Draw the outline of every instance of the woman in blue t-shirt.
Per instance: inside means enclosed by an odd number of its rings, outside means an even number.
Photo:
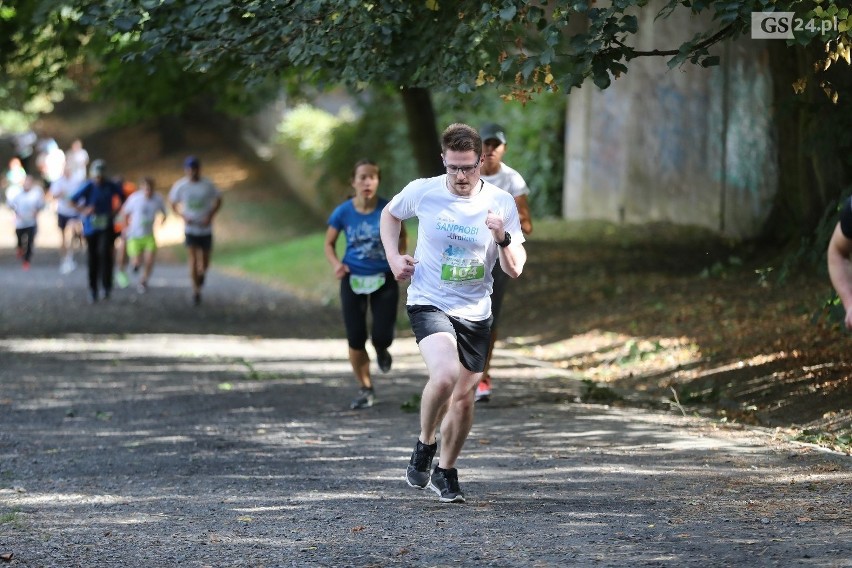
[[[351,402],[350,409],[370,408],[374,402],[374,392],[370,374],[370,359],[365,347],[368,336],[367,327],[367,311],[369,306],[372,317],[371,339],[377,355],[379,368],[384,372],[390,371],[392,359],[388,349],[393,341],[399,294],[399,288],[387,262],[380,235],[380,213],[389,201],[377,195],[381,174],[377,164],[369,160],[360,160],[355,165],[350,179],[355,195],[337,207],[329,217],[324,250],[336,278],[340,280],[340,294],[343,317],[349,348],[349,359],[355,376],[360,386],[359,395]],[[335,245],[341,232],[346,235],[346,248],[342,261],[338,257]],[[403,253],[407,247],[405,230],[400,235],[399,249]]]

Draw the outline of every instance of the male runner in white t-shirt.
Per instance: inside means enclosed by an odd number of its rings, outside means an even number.
[[[381,236],[390,267],[397,280],[412,280],[408,289],[407,308],[412,328],[430,376],[421,396],[420,434],[407,469],[406,482],[421,490],[427,486],[438,494],[442,502],[464,502],[455,465],[472,424],[475,390],[484,369],[490,337],[492,268],[497,260],[508,275],[515,278],[521,274],[526,258],[518,212],[511,195],[480,178],[482,140],[474,128],[463,124],[452,124],[442,134],[442,157],[447,173],[436,177],[416,180],[408,184],[384,209],[381,218]],[[415,216],[419,219],[417,246],[413,257],[399,252],[398,244],[402,221]],[[431,464],[437,450],[436,432],[440,428],[441,437],[439,464],[430,475]]]
[[[69,177],[74,181],[80,184],[86,180],[90,158],[88,153],[83,146],[82,140],[76,139],[72,142],[71,146],[65,153],[66,164],[70,167]]]
[[[530,235],[533,229],[528,200],[530,190],[521,174],[503,162],[507,141],[504,127],[498,124],[491,123],[481,126],[479,132],[483,142],[483,161],[481,169],[481,178],[508,192],[514,198],[519,214],[521,229],[524,235]],[[477,388],[475,398],[476,402],[488,402],[492,393],[492,385],[489,369],[498,328],[502,304],[509,278],[499,267],[495,266],[492,273],[494,279],[491,297],[493,318],[492,325],[491,341],[482,378]]]
[[[66,163],[61,176],[51,182],[50,187],[50,196],[56,200],[56,210],[59,230],[61,235],[60,248],[61,254],[60,273],[66,274],[76,269],[76,263],[74,259],[75,243],[77,244],[77,248],[82,249],[82,226],[80,218],[80,214],[75,205],[71,200],[71,197],[81,185],[80,181],[72,180],[72,167]]]

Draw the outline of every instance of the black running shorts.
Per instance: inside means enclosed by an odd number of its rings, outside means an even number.
[[[407,309],[409,317],[417,343],[426,337],[439,332],[448,332],[456,338],[459,360],[466,369],[475,373],[484,371],[490,340],[492,317],[479,321],[470,320],[448,315],[435,306],[427,305],[408,305]]]

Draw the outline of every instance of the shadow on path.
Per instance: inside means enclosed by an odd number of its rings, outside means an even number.
[[[0,259],[0,288],[3,296],[0,344],[0,553],[13,553],[12,566],[749,566],[851,566],[851,531],[847,516],[852,502],[852,470],[849,459],[785,442],[771,432],[724,427],[678,415],[573,403],[579,388],[568,374],[503,351],[495,400],[477,408],[476,423],[459,464],[466,505],[440,505],[433,494],[407,488],[402,477],[418,429],[416,416],[400,408],[424,384],[425,371],[413,340],[405,336],[393,344],[394,369],[376,377],[378,405],[358,413],[345,407],[354,390],[343,339],[323,335],[338,324],[336,310],[309,305],[284,293],[214,272],[202,308],[191,307],[185,292],[183,267],[161,265],[151,292],[141,297],[122,289],[111,302],[87,306],[82,271],[61,278],[51,264],[20,274],[6,256]]]
[[[161,333],[221,334],[269,337],[314,337],[339,336],[342,332],[338,310],[301,300],[286,292],[222,273],[213,266],[206,283],[201,307],[192,306],[188,269],[182,265],[161,263],[156,266],[146,294],[138,294],[134,278],[127,289],[114,288],[110,300],[91,305],[87,302],[88,280],[84,256],[77,258],[78,268],[73,272],[64,276],[58,272],[59,261],[58,250],[41,250],[29,272],[22,271],[11,250],[0,251],[0,337],[54,336],[72,333],[90,334]]]

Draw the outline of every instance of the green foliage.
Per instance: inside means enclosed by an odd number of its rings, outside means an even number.
[[[533,219],[561,215],[564,168],[564,135],[566,104],[566,98],[557,94],[547,93],[524,105],[517,102],[505,102],[496,89],[482,89],[468,96],[460,96],[450,93],[438,93],[435,97],[439,123],[444,125],[457,121],[465,122],[477,127],[489,122],[497,122],[506,129],[508,141],[504,161],[522,174],[531,190],[529,199]]]
[[[838,433],[832,433],[815,430],[805,430],[793,438],[794,440],[802,442],[830,448],[831,449],[848,454],[852,454],[852,430]]]
[[[303,103],[290,110],[278,126],[279,140],[290,144],[295,148],[297,155],[311,165],[319,165],[326,152],[330,148],[335,131],[340,125],[354,120],[354,116],[350,110],[344,109],[338,116],[305,103]]]
[[[478,127],[488,122],[498,122],[506,128],[509,138],[506,162],[523,175],[531,189],[530,204],[534,217],[540,218],[559,215],[561,211],[564,142],[565,98],[557,95],[541,97],[527,104],[506,103],[494,89],[466,95],[455,93],[436,93],[434,98],[438,124],[445,125],[459,121]],[[416,165],[412,160],[408,127],[400,99],[395,93],[377,88],[359,98],[358,119],[339,123],[325,140],[331,141],[326,150],[311,157],[312,162],[324,168],[322,180],[348,186],[353,163],[361,158],[369,158],[376,161],[382,169],[381,193],[389,198],[418,176]],[[318,190],[335,185],[321,183]],[[323,111],[315,110],[320,116]]]
[[[627,341],[626,345],[627,353],[621,356],[617,360],[617,364],[622,365],[644,361],[648,358],[665,350],[659,340],[649,345],[644,346],[638,341],[632,339]]]
[[[388,198],[394,195],[410,181],[418,177],[417,168],[412,156],[405,114],[399,95],[389,89],[376,88],[356,96],[358,116],[355,120],[341,124],[335,131],[329,147],[321,160],[326,168],[325,180],[335,181],[340,185],[349,188],[353,164],[363,158],[375,160],[381,168],[380,194]],[[337,202],[345,197],[339,194]]]
[[[0,112],[0,133],[20,133],[26,131],[32,123],[35,117],[26,113],[12,110],[4,110]]]
[[[725,278],[731,269],[739,269],[743,263],[740,257],[732,255],[728,257],[727,262],[717,261],[710,266],[705,268],[699,273],[699,277],[703,279],[712,278]]]
[[[777,277],[778,283],[784,283],[797,269],[815,270],[827,276],[827,253],[828,245],[839,219],[838,215],[842,204],[852,196],[852,186],[848,186],[842,193],[839,199],[830,203],[826,208],[812,233],[801,238],[798,246],[784,258]]]
[[[10,524],[15,526],[19,526],[20,524],[19,510],[16,509],[11,511],[3,513],[0,513],[0,525],[6,524]]]
[[[847,9],[819,0],[670,0],[656,16],[661,20],[680,10],[713,15],[706,30],[679,46],[659,46],[646,52],[631,46],[631,38],[639,29],[639,12],[650,9],[648,0],[620,0],[604,3],[581,0],[556,0],[543,6],[523,0],[483,3],[477,0],[431,1],[341,2],[337,0],[306,0],[298,2],[235,2],[231,0],[196,2],[121,0],[70,0],[60,3],[49,0],[6,0],[0,12],[0,67],[35,89],[53,86],[87,59],[100,70],[100,78],[116,87],[121,76],[137,87],[134,96],[141,96],[144,87],[160,89],[163,68],[186,74],[198,86],[227,99],[230,86],[237,85],[242,93],[261,90],[284,79],[292,88],[344,84],[359,90],[368,85],[425,87],[468,94],[492,82],[506,98],[524,101],[544,92],[567,92],[589,80],[602,89],[627,71],[630,60],[644,56],[668,57],[672,68],[687,62],[707,66],[719,63],[709,50],[719,42],[748,34],[753,11],[793,11],[802,17],[842,21],[838,30],[808,29],[796,36],[795,43],[825,45],[832,62],[848,57],[850,17]],[[173,91],[181,99],[195,96],[192,88],[187,92]],[[234,102],[251,103],[232,92]]]
[[[846,311],[836,292],[832,292],[831,296],[825,299],[823,305],[812,313],[811,318],[811,324],[817,324],[824,321],[834,325],[839,333],[849,333],[845,328],[845,321]]]
[[[21,108],[30,101],[44,96],[55,97],[57,92],[69,86],[68,76],[64,71],[80,62],[85,34],[78,24],[75,11],[68,7],[46,0],[5,0],[0,6],[0,82],[3,86],[6,107]]]
[[[0,80],[15,103],[67,87],[68,78],[119,107],[123,121],[155,114],[176,114],[193,104],[213,98],[221,107],[238,113],[255,107],[285,86],[292,91],[345,85],[356,92],[379,88],[419,87],[446,93],[476,95],[487,92],[508,100],[539,103],[590,82],[602,89],[627,72],[632,61],[639,57],[665,57],[671,67],[687,64],[714,66],[720,59],[710,51],[721,42],[749,34],[754,11],[791,11],[803,18],[840,22],[837,29],[807,28],[789,42],[791,47],[805,45],[820,53],[817,67],[796,87],[822,91],[835,103],[843,89],[829,74],[850,57],[850,9],[828,0],[669,0],[658,13],[649,0],[553,0],[543,4],[520,0],[485,3],[473,0],[368,2],[329,0],[278,2],[103,0],[5,0],[0,13]],[[523,173],[533,190],[532,205],[535,216],[558,213],[561,190],[561,118],[524,114],[519,121],[510,109],[498,118],[521,137],[513,138],[508,161]],[[657,45],[642,51],[634,37],[651,9],[660,21],[678,12],[706,16],[706,29],[680,45]],[[817,139],[845,156],[852,132],[827,112],[812,131]],[[356,147],[358,130],[347,130],[349,152],[333,151],[347,166],[335,163],[329,174],[340,177],[353,157],[375,152],[377,160],[384,155],[380,145]],[[393,155],[394,173],[404,179],[406,157]],[[385,131],[397,135],[398,124]]]
[[[236,363],[242,364],[246,369],[245,379],[254,381],[273,380],[280,378],[279,374],[257,370],[251,362],[245,359],[238,359]]]
[[[439,127],[459,120],[477,127],[488,122],[500,122],[507,130],[509,138],[506,162],[522,173],[531,189],[530,203],[534,217],[540,218],[560,215],[563,177],[563,126],[565,114],[565,99],[559,95],[543,96],[526,105],[504,102],[496,90],[483,90],[472,94],[437,93],[434,98]],[[412,159],[408,128],[400,99],[395,93],[377,88],[359,99],[358,119],[338,124],[328,138],[331,142],[326,151],[313,157],[314,162],[326,168],[326,178],[348,186],[353,163],[362,157],[375,160],[382,167],[381,194],[391,196],[419,175]]]

